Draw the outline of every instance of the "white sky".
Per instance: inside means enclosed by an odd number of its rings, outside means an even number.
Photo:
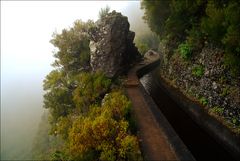
[[[51,52],[52,52],[54,48],[49,42],[54,31],[60,31],[64,28],[71,26],[75,20],[80,19],[84,21],[90,19],[97,20],[99,10],[107,5],[112,9],[120,11],[127,7],[131,3],[137,3],[132,1],[106,1],[73,1],[69,2],[65,1],[32,1],[34,2],[26,1],[1,1],[1,65],[2,79],[16,76],[18,77],[23,74],[28,74],[26,75],[37,73],[43,71],[49,71],[50,65],[53,60]]]
[[[26,153],[26,147],[30,147],[30,142],[33,136],[33,132],[31,133],[28,128],[34,127],[32,131],[36,130],[38,121],[39,120],[43,110],[42,105],[42,82],[44,78],[52,69],[50,65],[53,61],[52,51],[55,49],[49,42],[54,31],[60,32],[63,28],[67,28],[72,25],[75,20],[80,19],[84,21],[90,19],[97,20],[99,10],[107,5],[109,5],[111,9],[122,12],[129,5],[139,5],[139,2],[129,1],[106,1],[108,2],[100,1],[87,1],[32,1],[1,1],[1,134],[2,146],[1,151],[2,159],[23,159],[24,152]],[[11,153],[15,150],[16,151],[14,157]],[[27,142],[23,140],[29,140]]]

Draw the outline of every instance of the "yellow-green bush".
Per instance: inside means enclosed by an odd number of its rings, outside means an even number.
[[[75,77],[77,87],[76,88],[73,92],[73,100],[79,110],[84,113],[88,111],[88,108],[90,104],[97,103],[97,101],[99,101],[101,95],[105,94],[109,88],[111,84],[111,80],[106,77],[103,73],[99,72],[95,73],[81,73]]]
[[[130,108],[130,103],[128,99],[122,93],[118,91],[119,92],[113,92],[109,94],[105,97],[103,102],[101,106],[96,106],[92,107],[87,116],[78,117],[74,122],[71,129],[69,133],[69,153],[73,160],[82,160],[91,153],[94,160],[107,160],[111,161],[120,160],[140,160],[141,156],[138,143],[136,136],[131,135],[129,129],[129,124],[125,117],[128,112]]]

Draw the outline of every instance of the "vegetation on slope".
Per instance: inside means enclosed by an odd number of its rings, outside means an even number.
[[[89,50],[89,40],[87,34],[88,29],[93,25],[93,21],[84,22],[80,21],[76,21],[71,29],[63,29],[61,34],[54,33],[51,43],[58,49],[54,56],[56,59],[53,65],[56,68],[47,75],[44,81],[44,89],[46,92],[44,96],[44,106],[49,112],[49,124],[46,128],[40,127],[38,136],[33,149],[34,159],[57,160],[102,160],[106,161],[125,160],[141,160],[141,155],[137,138],[134,134],[134,122],[131,113],[131,103],[126,96],[118,80],[113,81],[100,72],[91,72],[89,66],[89,61],[90,57]],[[45,116],[42,123],[47,125]],[[107,11],[102,10],[100,17]]]
[[[163,69],[162,67],[161,75],[168,79],[190,97],[194,97],[200,103],[207,108],[210,114],[220,118],[238,134],[240,130],[240,111],[239,107],[240,103],[240,89],[239,85],[240,71],[240,5],[239,0],[168,0],[170,1],[162,0],[154,1],[142,0],[141,6],[145,13],[143,18],[148,24],[152,31],[156,33],[160,39],[159,48],[163,54],[162,61]]]
[[[231,0],[227,1],[223,0],[219,1],[201,0],[182,0],[178,1],[174,0],[168,0],[170,1],[162,0],[154,1],[142,0],[142,7],[145,12],[144,18],[147,22],[152,31],[153,31],[162,39],[160,40],[165,40],[166,46],[172,46],[170,54],[179,46],[180,50],[183,46],[182,44],[190,46],[191,50],[198,50],[202,48],[204,44],[210,43],[216,46],[224,48],[226,57],[225,60],[226,65],[230,67],[234,75],[235,74],[239,74],[240,70],[240,24],[239,25],[240,17],[240,4],[238,0]]]

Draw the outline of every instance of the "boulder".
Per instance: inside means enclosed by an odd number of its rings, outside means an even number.
[[[90,40],[90,64],[93,71],[101,71],[105,73],[109,77],[113,77],[120,74],[128,69],[131,64],[135,61],[140,59],[140,55],[138,51],[133,42],[135,35],[135,33],[129,30],[129,25],[128,18],[120,13],[114,11],[108,14],[96,22],[94,27],[89,30]]]

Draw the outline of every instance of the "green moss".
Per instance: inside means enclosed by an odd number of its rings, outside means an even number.
[[[197,65],[193,67],[192,70],[192,75],[197,76],[195,77],[199,77],[203,76],[204,72],[204,67],[200,65]]]
[[[204,97],[200,97],[199,100],[200,103],[205,106],[208,104],[208,100]]]
[[[227,82],[227,80],[226,76],[221,76],[219,80],[219,83],[223,84]]]
[[[216,106],[212,108],[208,111],[211,113],[213,113],[221,116],[222,114],[223,116],[224,108],[222,107]]]
[[[230,88],[228,87],[226,87],[222,89],[222,93],[219,95],[224,97],[227,96],[229,93],[230,95]]]
[[[187,60],[191,57],[192,53],[192,47],[187,43],[183,43],[178,46],[178,50],[181,56],[184,60]]]
[[[237,122],[238,122],[236,117],[234,117],[233,119],[232,117],[232,122],[233,124],[237,124]]]

